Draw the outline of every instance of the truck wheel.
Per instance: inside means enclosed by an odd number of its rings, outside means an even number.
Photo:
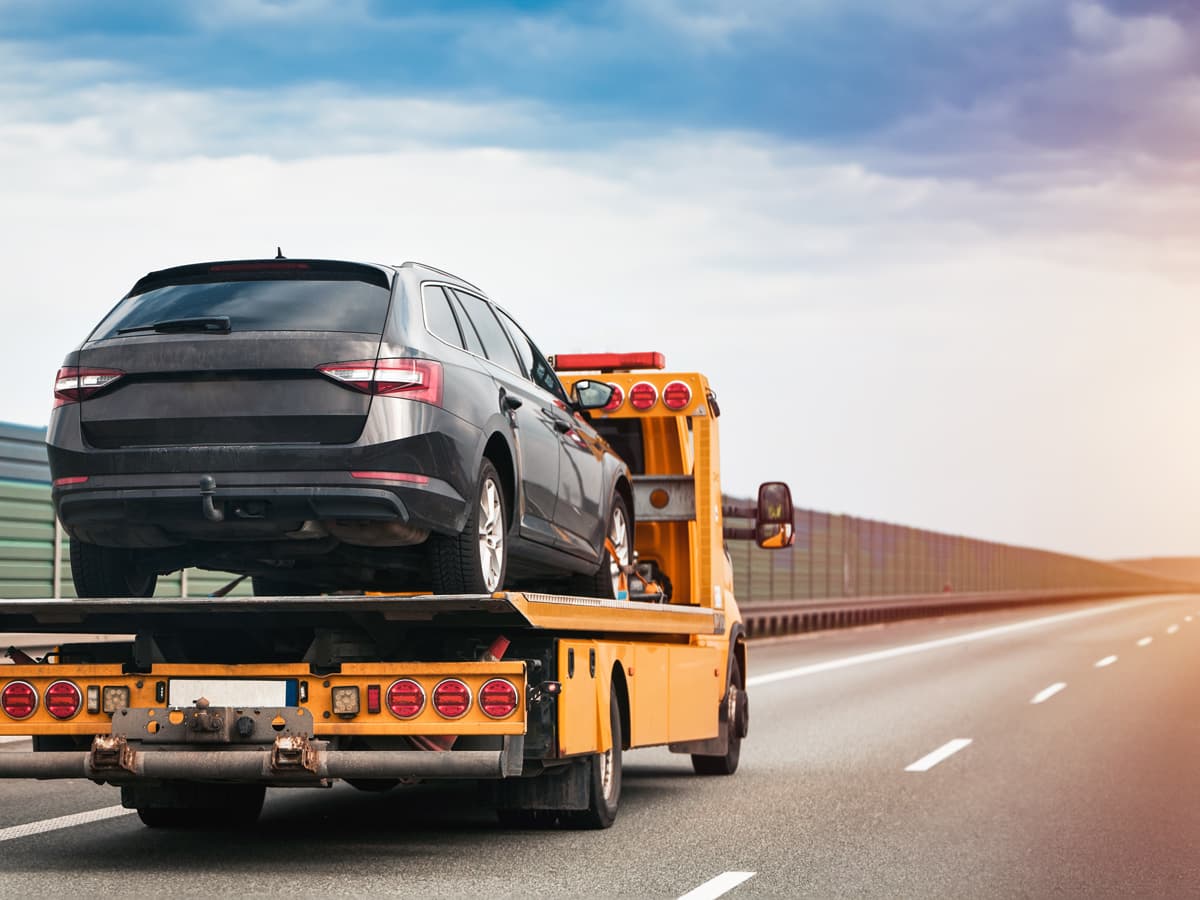
[[[619,599],[624,591],[624,599],[628,599],[628,580],[623,570],[630,564],[634,536],[624,499],[618,494],[614,494],[610,505],[609,522],[606,532],[605,546],[602,550],[603,561],[594,575],[577,576],[573,581],[572,590],[582,596],[610,599]]]
[[[702,775],[731,775],[735,773],[739,765],[741,741],[746,730],[748,710],[747,697],[740,687],[740,666],[735,656],[730,665],[730,682],[726,691],[728,741],[727,752],[721,756],[707,756],[692,754],[691,759],[695,773]]]
[[[497,471],[489,459],[484,458],[480,469],[476,502],[472,505],[464,530],[458,535],[433,534],[429,540],[432,586],[435,593],[463,594],[492,593],[503,588],[507,559],[507,519],[502,485]]]
[[[160,787],[152,805],[136,805],[137,814],[144,825],[151,828],[184,829],[240,828],[253,825],[260,815],[265,795],[265,786],[250,784],[223,784],[171,783]]]
[[[139,564],[136,551],[94,545],[72,538],[69,543],[72,577],[77,597],[84,598],[120,597],[125,598],[153,596],[158,574]]]
[[[588,808],[563,813],[562,822],[569,827],[581,829],[606,829],[612,825],[617,815],[622,785],[622,756],[623,736],[618,696],[615,688],[610,695],[610,714],[612,745],[608,751],[596,754],[590,760],[591,772]]]

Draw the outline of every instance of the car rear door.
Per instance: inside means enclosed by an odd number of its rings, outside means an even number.
[[[567,395],[551,366],[522,328],[503,310],[497,309],[511,335],[532,381],[550,401],[560,448],[561,460],[558,487],[558,500],[553,517],[560,545],[573,554],[595,560],[604,534],[605,475],[603,446],[594,430],[569,408]]]
[[[521,488],[517,516],[522,537],[551,546],[558,545],[554,527],[558,494],[560,465],[559,432],[560,424],[551,398],[526,378],[520,361],[509,337],[497,318],[490,303],[481,297],[455,287],[449,292],[456,300],[456,310],[470,329],[486,355],[486,364],[499,389],[498,403],[504,404],[507,397],[517,454],[516,466]]]

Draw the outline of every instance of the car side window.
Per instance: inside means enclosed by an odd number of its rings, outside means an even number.
[[[436,285],[424,285],[423,292],[426,328],[436,337],[453,346],[464,348],[463,338],[449,300],[442,288]]]
[[[523,374],[521,364],[507,335],[497,319],[488,303],[481,298],[455,289],[455,293],[477,331],[489,359],[501,366],[519,375]]]
[[[566,401],[566,393],[552,368],[522,328],[503,310],[497,309],[502,321],[507,327],[525,363],[531,380],[550,393]]]
[[[467,313],[452,290],[444,289],[459,323],[460,327],[467,349],[479,356],[483,357],[487,356],[477,330]]]

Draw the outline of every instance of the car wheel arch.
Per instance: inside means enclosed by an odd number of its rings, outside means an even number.
[[[493,432],[487,440],[481,456],[490,460],[500,476],[507,514],[508,526],[511,531],[516,520],[517,500],[516,496],[517,486],[514,457],[508,442],[501,432]]]

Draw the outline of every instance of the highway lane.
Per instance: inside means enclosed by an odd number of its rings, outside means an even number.
[[[751,654],[752,729],[734,778],[696,778],[685,758],[652,749],[627,754],[622,812],[609,832],[505,831],[468,786],[404,789],[375,797],[341,786],[329,791],[272,791],[258,829],[243,834],[155,832],[129,814],[5,840],[5,829],[117,804],[117,791],[83,782],[0,782],[0,894],[156,891],[196,897],[217,892],[429,896],[597,896],[678,897],[714,878],[726,896],[1196,896],[1200,877],[1194,846],[1200,831],[1200,720],[1195,687],[1200,681],[1200,597],[1143,599],[1104,606],[1061,606],[911,622],[756,644]],[[941,758],[917,771],[906,770],[940,749]]]

